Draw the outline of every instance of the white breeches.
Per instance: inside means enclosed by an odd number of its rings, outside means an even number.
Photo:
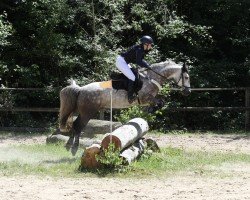
[[[131,70],[130,68],[132,67],[128,64],[126,62],[122,56],[118,56],[116,60],[116,67],[129,79],[133,81],[135,81],[135,76]]]

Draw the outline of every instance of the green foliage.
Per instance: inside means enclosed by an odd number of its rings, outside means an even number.
[[[103,153],[104,154],[98,155],[96,155],[96,160],[101,163],[104,167],[105,168],[110,168],[115,169],[120,168],[123,162],[123,160],[120,156],[120,149],[117,149],[114,144],[115,143],[110,143],[107,150],[106,148]]]
[[[138,117],[142,118],[151,123],[154,123],[156,116],[148,113],[143,107],[137,106],[132,106],[134,107],[129,107],[131,108],[121,110],[120,114],[116,115],[115,118],[117,120],[123,123],[126,123],[133,118],[137,118]]]
[[[0,46],[2,51],[2,47],[8,45],[9,43],[7,39],[12,33],[13,32],[11,24],[7,21],[7,13],[5,12],[1,15],[0,16]],[[1,54],[1,50],[0,52]]]
[[[172,174],[176,172],[186,171],[192,171],[199,174],[213,175],[214,171],[211,170],[211,166],[216,166],[216,168],[221,165],[229,163],[245,162],[248,163],[250,162],[250,157],[246,154],[242,154],[238,156],[233,155],[229,153],[219,153],[215,152],[213,153],[209,152],[193,151],[188,152],[182,149],[169,147],[160,150],[162,152],[153,154],[150,158],[143,158],[137,162],[133,163],[132,167],[134,168],[134,172],[138,175],[143,174],[152,174],[157,176],[164,174]],[[222,171],[220,175],[224,175]]]
[[[112,0],[96,0],[76,1],[54,0],[14,1],[2,0],[0,6],[1,13],[0,18],[0,77],[4,86],[11,87],[46,87],[51,86],[62,87],[66,85],[69,78],[75,78],[81,85],[95,81],[107,80],[111,71],[116,70],[115,63],[116,56],[129,47],[137,42],[142,35],[151,35],[155,41],[155,48],[145,59],[150,63],[158,62],[171,58],[177,61],[185,59],[190,65],[191,87],[249,87],[250,74],[249,49],[249,12],[250,4],[248,0],[236,1],[225,1],[221,0],[203,1],[188,0],[184,1],[170,0],[148,0],[144,1]],[[244,106],[244,96],[237,91],[230,95],[209,92],[205,93],[194,93],[186,100],[181,96],[172,92],[167,98],[163,97],[166,106],[200,106],[204,105],[224,106],[228,104],[235,106]],[[162,114],[159,119],[165,123],[178,121],[182,124],[190,118],[200,124],[206,121],[212,125],[215,120],[213,114],[197,118],[200,114],[188,114],[188,119],[181,120],[179,119],[187,114],[178,114],[165,115],[164,109],[159,110]],[[14,96],[13,102],[17,105],[27,104],[43,95],[35,94],[22,98]],[[59,105],[58,94],[46,96],[45,101],[52,102],[49,106]],[[221,115],[217,114],[219,119],[229,122],[234,115],[225,114]],[[190,128],[194,128],[191,122],[188,122]],[[143,115],[139,111],[135,111],[138,115]]]

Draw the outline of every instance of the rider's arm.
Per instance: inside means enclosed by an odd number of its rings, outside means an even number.
[[[143,54],[144,56],[143,51],[140,47],[138,50],[137,48],[136,55],[136,64],[142,67],[146,68],[150,68],[148,63],[142,58],[144,57]]]

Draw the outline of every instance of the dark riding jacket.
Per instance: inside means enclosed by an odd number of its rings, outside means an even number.
[[[132,46],[129,50],[121,54],[121,55],[128,64],[131,63],[139,65],[140,67],[149,68],[149,64],[144,60],[144,56],[149,52],[147,51],[145,51],[142,44],[138,45],[136,45]]]

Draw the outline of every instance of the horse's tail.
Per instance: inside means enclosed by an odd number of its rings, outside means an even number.
[[[77,99],[80,91],[80,87],[78,86],[74,80],[71,80],[71,85],[64,88],[60,91],[60,102],[59,121],[59,127],[61,132],[67,132],[71,129],[73,121],[73,115],[76,109],[77,103]]]

